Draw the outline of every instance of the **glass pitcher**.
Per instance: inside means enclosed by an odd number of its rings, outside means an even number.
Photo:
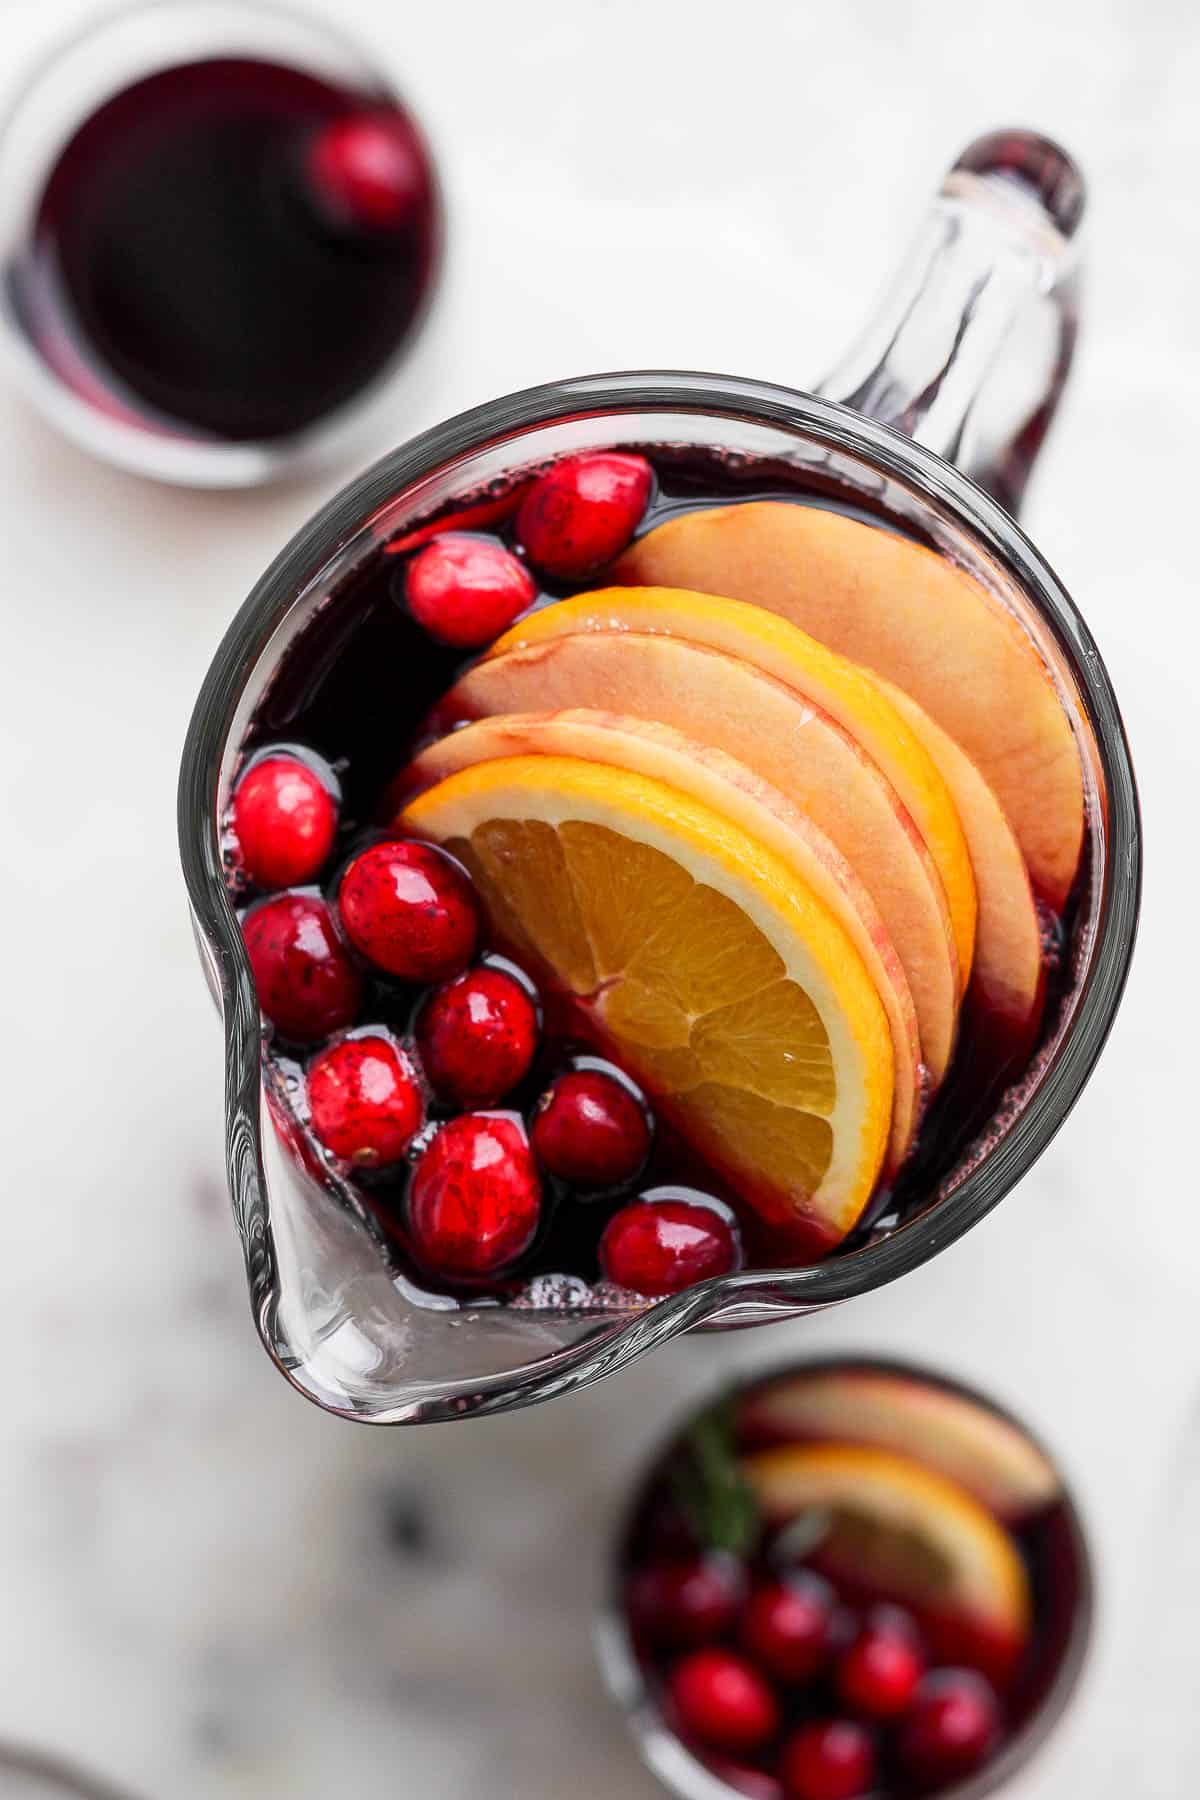
[[[819,1309],[890,1282],[956,1240],[1011,1190],[1050,1141],[1086,1082],[1114,1018],[1132,954],[1140,891],[1140,828],[1131,759],[1112,687],[1081,613],[1013,517],[1061,390],[1076,335],[1077,228],[1083,208],[1083,181],[1063,151],[1030,133],[1001,132],[972,143],[947,174],[909,256],[872,322],[815,394],[728,376],[648,371],[584,377],[510,395],[447,421],[384,458],[327,504],[274,561],[232,623],[204,682],[186,740],[178,801],[182,857],[200,955],[225,1025],[226,1168],[257,1329],[267,1351],[291,1383],[326,1410],[364,1422],[401,1423],[464,1417],[539,1401],[597,1379],[685,1330],[744,1327]],[[988,1131],[908,1217],[816,1265],[728,1274],[659,1301],[605,1306],[561,1279],[510,1305],[425,1295],[385,1263],[374,1239],[331,1182],[306,1169],[271,1129],[264,1103],[261,1027],[254,986],[223,876],[220,831],[244,729],[291,640],[353,570],[402,529],[458,496],[557,455],[615,444],[702,445],[785,460],[890,517],[974,576],[1020,621],[1050,673],[1078,740],[1088,812],[1092,862],[1075,935],[1071,987],[1050,1037]]]

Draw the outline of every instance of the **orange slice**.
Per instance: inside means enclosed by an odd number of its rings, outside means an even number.
[[[973,990],[1008,1041],[1032,1039],[1041,1018],[1045,989],[1040,925],[1025,861],[1005,814],[990,787],[964,752],[914,700],[892,685],[876,678],[880,687],[920,739],[939,768],[957,808],[970,853],[978,897],[975,960],[972,973]]]
[[[855,1367],[811,1370],[770,1381],[749,1391],[739,1408],[739,1430],[789,1439],[836,1440],[904,1453],[960,1485],[1002,1520],[1021,1520],[1049,1504],[1059,1494],[1059,1478],[1041,1450],[1011,1422],[966,1395],[901,1372]]]
[[[517,757],[482,763],[451,776],[412,802],[400,817],[404,829],[443,845],[465,863],[474,879],[492,931],[557,992],[568,992],[581,1022],[652,1095],[665,1116],[746,1201],[815,1255],[826,1251],[854,1225],[874,1187],[886,1148],[893,1085],[891,1040],[881,1004],[845,931],[788,866],[728,820],[672,788],[618,768],[559,757]]]
[[[915,1010],[906,977],[878,913],[865,888],[832,843],[803,812],[744,765],[661,724],[586,708],[549,713],[507,715],[477,721],[437,741],[419,754],[404,773],[403,787],[410,797],[463,768],[509,755],[562,755],[614,766],[662,781],[733,821],[788,865],[837,919],[860,955],[887,1015],[892,1041],[895,1078],[888,1172],[900,1167],[915,1134],[920,1100],[920,1051]]]
[[[666,587],[612,588],[576,595],[528,616],[497,640],[491,655],[583,631],[627,631],[668,634],[747,661],[812,701],[859,743],[891,783],[928,847],[945,894],[958,957],[960,994],[965,991],[974,952],[976,913],[975,887],[967,845],[954,803],[933,758],[877,685],[858,668],[785,620],[757,606],[711,594]]]
[[[939,1652],[975,1662],[1000,1680],[1009,1677],[1029,1636],[1032,1600],[1025,1567],[1008,1531],[961,1486],[922,1464],[887,1450],[828,1442],[766,1450],[742,1459],[740,1466],[769,1522],[780,1525],[812,1509],[828,1516],[828,1531],[814,1558],[836,1579],[864,1592],[913,1608]]]
[[[616,565],[617,580],[636,585],[660,583],[731,595],[776,612],[832,648],[904,689],[962,747],[993,790],[1019,842],[1036,891],[1060,911],[1074,881],[1083,842],[1084,812],[1081,762],[1072,727],[1047,669],[1017,621],[979,582],[943,557],[897,534],[819,507],[773,502],[752,502],[696,511],[665,522],[634,545]]]
[[[808,814],[856,872],[877,907],[903,967],[916,1008],[923,1060],[935,1085],[942,1078],[952,1051],[958,1015],[957,961],[944,893],[927,847],[892,787],[858,743],[816,705],[745,661],[676,637],[630,632],[582,632],[510,650],[474,665],[449,693],[437,711],[443,725],[488,716],[583,707],[661,722],[738,760]]]

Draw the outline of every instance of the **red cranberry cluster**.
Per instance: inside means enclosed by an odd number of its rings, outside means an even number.
[[[388,546],[392,553],[415,549],[405,571],[405,595],[411,615],[436,641],[460,649],[479,649],[491,643],[536,601],[539,590],[530,567],[557,582],[580,582],[594,575],[630,543],[646,509],[653,487],[653,472],[645,457],[630,453],[598,452],[564,458],[531,483],[516,508],[515,534],[521,555],[477,531],[495,519],[494,505],[511,511],[512,501],[482,505],[461,516],[457,529],[444,528],[418,548],[419,533]]]
[[[994,1751],[1002,1734],[1002,1714],[996,1693],[982,1675],[969,1668],[930,1667],[916,1620],[899,1607],[879,1604],[857,1615],[826,1579],[807,1567],[749,1577],[744,1562],[729,1553],[713,1551],[658,1559],[633,1571],[627,1589],[628,1616],[636,1645],[661,1674],[664,1715],[681,1737],[695,1747],[736,1792],[788,1800],[861,1800],[881,1792],[930,1795],[970,1774]]]
[[[253,755],[237,783],[230,810],[229,849],[240,878],[259,892],[242,919],[261,1009],[278,1043],[303,1056],[310,1133],[357,1181],[372,1211],[426,1273],[471,1289],[527,1270],[560,1207],[576,1207],[592,1228],[582,1234],[585,1261],[615,1286],[649,1296],[669,1294],[741,1264],[737,1224],[728,1207],[689,1188],[658,1186],[630,1199],[629,1191],[652,1157],[655,1127],[643,1096],[614,1065],[546,1037],[541,997],[521,969],[488,951],[473,885],[459,865],[432,846],[391,836],[347,841],[335,772],[306,750],[278,745]],[[413,619],[437,642],[465,652],[488,645],[539,598],[539,581],[586,581],[630,542],[649,504],[654,475],[643,456],[607,452],[567,457],[502,500],[488,500],[388,545],[389,554],[404,555],[403,596]],[[318,148],[359,210],[398,165],[401,150],[375,120],[376,134],[336,133]],[[513,549],[483,533],[501,519],[512,520]]]
[[[594,1202],[593,1255],[606,1280],[649,1297],[666,1294],[737,1266],[741,1252],[733,1215],[718,1202],[686,1190],[659,1188],[620,1203],[651,1157],[654,1124],[643,1096],[614,1065],[544,1041],[541,996],[521,970],[481,946],[482,920],[472,883],[459,865],[436,847],[399,837],[357,843],[337,856],[340,792],[333,771],[306,751],[280,745],[252,758],[235,788],[230,813],[230,850],[245,880],[262,892],[243,915],[243,934],[261,1008],[277,1040],[303,1055],[309,1127],[318,1143],[370,1189],[371,1208],[424,1272],[471,1289],[517,1272],[539,1240],[553,1207]]]

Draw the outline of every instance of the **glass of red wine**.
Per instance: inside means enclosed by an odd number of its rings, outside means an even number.
[[[229,629],[199,696],[185,748],[178,805],[183,862],[202,961],[225,1022],[228,1178],[259,1334],[282,1372],[320,1406],[352,1418],[404,1423],[504,1410],[586,1384],[685,1330],[748,1326],[817,1309],[890,1282],[956,1240],[1012,1189],[1056,1133],[1089,1076],[1116,1012],[1132,952],[1139,900],[1140,830],[1130,755],[1107,673],[1079,610],[1012,517],[1071,359],[1080,177],[1064,153],[1030,134],[1006,133],[974,143],[948,174],[908,264],[844,367],[816,395],[738,378],[665,372],[592,376],[506,397],[441,425],[377,464],[315,517],[266,573]],[[707,750],[680,753],[672,722],[690,706],[693,739],[737,732],[744,764],[815,740],[812,724],[789,734],[776,684],[752,688],[714,645],[728,640],[737,586],[749,566],[757,595],[793,563],[771,535],[781,529],[813,548],[849,536],[856,548],[807,593],[832,597],[829,630],[845,624],[837,583],[918,558],[917,585],[875,580],[873,610],[854,604],[903,661],[914,644],[958,654],[957,674],[926,680],[923,705],[974,695],[959,717],[985,759],[1014,721],[1038,715],[1057,748],[997,769],[1015,816],[1024,805],[1041,903],[1021,875],[1030,964],[1016,1005],[1008,910],[992,904],[991,998],[969,1001],[935,1101],[923,1109],[922,1067],[912,1070],[914,1147],[839,1229],[789,1235],[736,1175],[772,1163],[762,1192],[791,1186],[758,1090],[747,1103],[745,1068],[772,1065],[775,1026],[751,1006],[737,1056],[724,1055],[719,1102],[685,1107],[664,1057],[614,1061],[651,1101],[653,1137],[614,1186],[571,1170],[580,1134],[552,1143],[561,1078],[603,1056],[565,987],[534,966],[569,916],[542,831],[486,843],[445,819],[445,802],[495,782],[487,716],[582,704],[577,693],[551,694],[557,634],[572,619],[569,669],[639,602],[637,590],[579,591],[622,580],[688,590],[688,679],[661,623],[630,632],[643,648],[619,678],[642,724],[636,756],[675,754],[673,782],[687,790],[713,773]],[[530,1024],[530,1055],[480,1103],[498,1126],[450,1103],[430,1020],[473,950]],[[452,955],[434,976],[399,957],[375,905],[385,887],[430,899],[414,909]],[[299,862],[268,868],[254,821],[285,792],[309,809]],[[638,515],[578,563],[581,468]],[[662,808],[661,786],[582,772],[572,755],[577,805]],[[723,519],[750,530],[717,579],[660,559],[665,544],[711,556],[710,525]],[[1044,826],[1039,769],[1069,770],[1071,824]],[[931,593],[966,585],[970,625],[920,622]],[[502,865],[499,924],[475,944],[470,909]],[[645,905],[662,863],[600,908],[611,921]],[[669,829],[678,835],[713,815],[675,797]],[[982,841],[975,861],[985,899],[1004,856]],[[474,569],[474,610],[439,611]],[[549,760],[518,758],[514,775],[538,790]],[[936,1039],[938,997],[925,994],[922,1043]],[[515,651],[491,640],[522,607]],[[881,863],[885,879],[911,839],[908,825]],[[612,691],[610,662],[583,709]],[[673,944],[653,980],[670,990]],[[795,1141],[820,1146],[823,1126],[809,1124]],[[504,687],[533,667],[532,689]],[[642,607],[671,603],[642,586]],[[845,754],[832,727],[818,741]]]
[[[1022,1424],[978,1393],[925,1370],[872,1358],[839,1356],[768,1372],[717,1396],[673,1431],[639,1482],[621,1522],[598,1640],[603,1672],[647,1763],[679,1800],[934,1800],[974,1800],[1005,1785],[1027,1762],[1060,1718],[1077,1687],[1091,1637],[1094,1576],[1083,1521],[1060,1468]]]
[[[422,129],[367,53],[323,23],[270,6],[215,0],[171,0],[116,11],[56,50],[34,71],[0,130],[1,344],[17,380],[50,420],[88,450],[143,475],[203,487],[248,486],[333,455],[359,431],[419,332],[436,284],[444,228],[437,178]]]

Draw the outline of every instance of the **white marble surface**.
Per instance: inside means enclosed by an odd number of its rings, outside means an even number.
[[[1026,521],[1090,616],[1126,709],[1142,783],[1150,855],[1140,955],[1109,1053],[1070,1123],[1025,1186],[973,1236],[907,1282],[822,1320],[720,1342],[684,1343],[578,1399],[494,1422],[400,1434],[341,1426],[305,1406],[269,1368],[253,1340],[220,1172],[219,1033],[193,959],[173,838],[176,761],[192,697],[230,609],[330,483],[224,499],[155,490],[95,466],[56,440],[9,394],[0,395],[0,519],[7,637],[0,665],[0,876],[6,939],[0,1116],[7,1198],[0,1235],[0,1733],[56,1747],[155,1800],[644,1797],[654,1794],[599,1690],[586,1630],[601,1531],[621,1482],[672,1406],[725,1370],[829,1345],[879,1347],[943,1360],[1024,1410],[1060,1448],[1085,1497],[1102,1566],[1102,1625],[1083,1700],[1013,1799],[1170,1800],[1195,1791],[1196,1567],[1200,1270],[1195,1168],[1198,660],[1193,432],[1200,409],[1200,29],[1191,0],[1010,0],[1004,7],[702,0],[410,4],[341,0],[341,14],[371,31],[434,125],[453,199],[454,258],[437,328],[395,413],[395,437],[493,393],[564,372],[634,365],[709,366],[801,382],[823,370],[859,318],[945,162],[981,127],[1024,121],[1058,133],[1089,169],[1091,290],[1075,386],[1030,501]],[[81,10],[58,0],[3,0],[0,65],[7,76]],[[434,1522],[429,1556],[397,1549],[395,1518],[416,1505]]]

